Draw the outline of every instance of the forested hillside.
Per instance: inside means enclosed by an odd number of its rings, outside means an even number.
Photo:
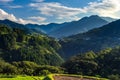
[[[120,44],[120,20],[116,20],[118,21],[115,21],[104,26],[99,28],[93,29],[85,33],[74,35],[60,40],[60,42],[62,46],[62,48],[64,52],[64,54],[62,54],[65,58],[69,58],[71,56],[75,55],[79,53],[82,53],[87,52],[92,50],[96,52],[97,52],[108,47],[112,47],[119,46]]]
[[[63,66],[69,74],[76,74],[89,75],[96,76],[98,75],[104,77],[110,77],[110,75],[116,75],[117,78],[117,75],[120,75],[120,53],[119,55],[120,51],[120,47],[115,47],[117,48],[108,48],[104,50],[100,50],[102,51],[96,53],[92,51],[82,54],[81,54],[74,56],[66,62],[63,65]],[[119,80],[120,78],[118,79],[113,79],[115,80]],[[113,80],[112,78],[111,80]]]
[[[0,25],[0,58],[8,62],[19,61],[32,61],[38,63],[36,64],[45,65],[52,65],[56,66],[61,64],[63,61],[63,60],[58,54],[58,50],[59,50],[61,46],[57,41],[53,39],[43,35],[33,34],[28,34],[23,30],[15,28],[11,28],[5,25]]]

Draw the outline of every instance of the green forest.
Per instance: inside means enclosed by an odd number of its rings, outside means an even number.
[[[67,74],[84,75],[91,76],[108,78],[111,80],[119,80],[120,78],[120,69],[118,64],[120,64],[120,47],[118,46],[114,48],[107,48],[100,51],[99,52],[89,51],[85,53],[77,53],[79,54],[71,57],[72,58],[66,59],[65,59],[60,56],[64,56],[62,54],[64,53],[62,49],[63,48],[59,41],[53,38],[47,36],[43,34],[38,34],[36,33],[32,34],[26,33],[24,29],[12,28],[1,24],[0,27],[0,75],[1,73],[0,77],[6,77],[3,75],[22,75],[35,76],[39,76],[51,74]],[[8,76],[11,77],[13,76]]]
[[[108,77],[108,78],[114,75],[115,78],[115,75],[118,79],[116,80],[119,80],[120,70],[119,66],[120,62],[120,47],[115,47],[117,48],[108,48],[97,53],[95,53],[92,51],[82,54],[81,54],[74,56],[68,60],[62,65],[66,70],[67,73],[72,74],[79,74],[83,75],[96,76]]]
[[[31,34],[26,34],[24,30],[16,29],[18,28],[13,28],[13,29],[8,27],[4,25],[0,25],[0,58],[8,62],[19,61],[30,61],[38,63],[36,64],[45,65],[52,65],[56,66],[60,65],[63,61],[63,60],[57,53],[59,50],[61,46],[60,45],[57,41],[53,39],[43,35]]]

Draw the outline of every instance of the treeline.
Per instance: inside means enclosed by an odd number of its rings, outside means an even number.
[[[43,65],[39,65],[33,62],[27,61],[22,61],[16,62],[8,63],[4,61],[0,60],[0,74],[7,75],[28,75],[32,76],[30,75],[35,76],[40,76],[47,75],[51,73],[62,73],[63,72],[62,68],[53,66]]]
[[[32,34],[27,34],[24,30],[15,28],[11,28],[5,25],[0,25],[0,58],[8,62],[19,61],[30,61],[38,63],[36,64],[45,65],[51,65],[56,66],[60,65],[63,61],[63,60],[58,54],[58,52],[61,46],[60,45],[56,40],[51,38],[44,35]]]
[[[120,47],[117,47],[113,49],[112,48],[108,48],[97,53],[95,53],[92,51],[88,52],[84,54],[80,54],[71,58],[62,65],[65,69],[66,71],[64,72],[71,74],[78,74],[85,75],[94,76],[109,77],[117,77],[117,79],[119,78],[120,80]],[[114,80],[116,80],[115,78]]]

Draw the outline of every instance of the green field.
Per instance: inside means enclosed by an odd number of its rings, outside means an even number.
[[[37,77],[25,76],[27,77],[23,76],[25,77],[21,76],[18,76],[14,78],[0,78],[0,80],[42,80],[42,77]]]
[[[58,75],[66,76],[79,77],[86,78],[90,78],[96,80],[107,80],[109,79],[101,78],[94,77],[86,76],[79,76],[81,75],[77,76],[79,75],[75,75],[61,74],[56,74],[52,75],[54,74],[49,74],[51,75],[43,76],[17,76],[13,78],[0,78],[0,80],[54,80],[53,77],[54,75]]]
[[[2,77],[1,79],[0,77],[0,80],[48,80],[49,77],[49,80],[53,80],[52,76],[54,75],[49,75],[47,76],[18,76],[10,78],[12,77],[8,76],[6,76],[7,78]]]

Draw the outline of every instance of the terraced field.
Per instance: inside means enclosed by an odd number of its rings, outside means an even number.
[[[54,76],[54,79],[57,80],[97,80],[95,79],[89,79],[85,78],[75,77],[63,76]]]
[[[109,79],[99,78],[86,76],[70,75],[65,75],[61,74],[63,75],[57,74],[58,75],[49,74],[51,75],[38,77],[32,76],[18,76],[14,78],[0,78],[0,80],[107,80]]]
[[[73,76],[69,75],[71,76],[67,75],[68,76],[64,75],[56,75],[52,78],[54,78],[54,80],[107,80],[109,79],[100,78],[92,77],[86,76],[88,77],[80,76]]]

